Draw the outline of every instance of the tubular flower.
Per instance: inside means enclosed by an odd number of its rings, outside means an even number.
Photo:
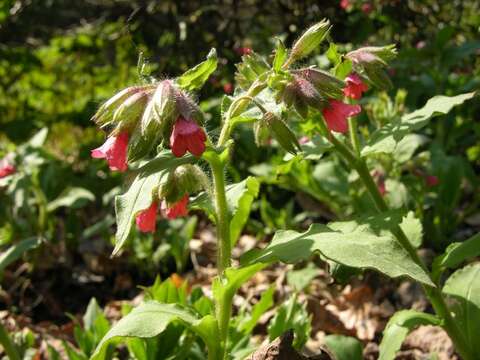
[[[362,97],[362,93],[368,90],[368,86],[364,83],[363,82],[359,75],[355,73],[351,73],[345,80],[346,86],[343,90],[344,95],[347,97],[358,100]]]
[[[0,162],[0,178],[3,178],[12,174],[15,173],[16,169],[13,165],[4,160],[3,160],[1,161]]]
[[[385,179],[385,174],[378,170],[374,170],[376,171],[373,171],[372,176],[376,182],[379,193],[383,196],[387,193]]]
[[[169,204],[164,200],[162,201],[161,208],[162,214],[169,219],[174,219],[178,217],[185,216],[188,214],[187,203],[188,205],[189,198],[188,194],[185,194],[180,200],[173,204]]]
[[[156,228],[156,215],[158,207],[158,201],[153,201],[150,207],[140,212],[136,217],[136,223],[138,230],[145,233],[148,232],[155,232]]]
[[[103,145],[91,151],[91,156],[94,158],[105,158],[107,161],[111,170],[123,172],[127,170],[127,151],[129,136],[128,132],[123,132],[116,136],[111,136],[107,139]]]
[[[328,128],[332,131],[343,133],[348,132],[348,125],[347,118],[359,114],[361,111],[361,107],[358,105],[349,105],[337,100],[329,99],[329,106],[323,109],[322,113],[327,123]]]
[[[207,138],[204,130],[195,122],[184,118],[181,115],[175,122],[170,138],[170,144],[173,154],[177,157],[181,157],[188,151],[192,154],[198,157],[202,155],[206,147],[205,142]]]
[[[432,187],[437,186],[439,184],[439,180],[437,176],[431,175],[427,175],[426,174],[425,179],[427,186]]]

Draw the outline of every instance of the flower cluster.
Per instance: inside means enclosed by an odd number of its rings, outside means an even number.
[[[206,134],[202,126],[202,120],[200,111],[197,105],[187,93],[176,86],[172,80],[164,80],[156,86],[131,87],[123,90],[107,101],[98,111],[93,120],[103,128],[114,128],[105,143],[91,152],[92,157],[106,159],[111,170],[123,172],[127,170],[129,161],[135,161],[145,156],[164,139],[168,139],[173,154],[178,157],[184,156],[187,151],[198,157],[202,155],[205,150]]]
[[[177,157],[182,157],[188,152],[197,157],[201,156],[206,148],[207,134],[202,126],[202,119],[200,110],[194,100],[171,80],[160,81],[156,86],[149,85],[124,89],[106,102],[102,106],[94,116],[93,120],[104,129],[111,129],[110,133],[103,145],[91,151],[91,157],[106,159],[110,169],[114,171],[125,172],[128,168],[128,163],[144,158],[157,145],[161,144],[169,146],[173,155]],[[164,218],[173,219],[182,216],[186,216],[188,212],[187,207],[189,199],[189,193],[200,190],[203,182],[197,180],[205,174],[199,169],[192,166],[185,165],[177,168],[170,175],[166,183],[160,184],[158,194],[152,201],[149,207],[137,213],[135,222],[140,232],[155,232],[157,215],[159,211]]]

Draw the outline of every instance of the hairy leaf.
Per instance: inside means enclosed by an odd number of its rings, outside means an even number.
[[[160,184],[167,180],[169,172],[179,166],[193,161],[193,157],[188,156],[177,158],[169,151],[165,150],[155,158],[139,169],[139,173],[133,181],[128,190],[123,194],[115,197],[115,206],[117,225],[116,240],[116,244],[112,255],[117,254],[121,249],[125,243],[130,233],[137,214],[141,211],[146,209],[151,205],[154,193]]]
[[[191,91],[202,87],[211,74],[216,70],[217,66],[217,55],[216,50],[212,48],[207,56],[207,59],[203,62],[197,65],[180,76],[177,80],[178,85],[184,89]]]
[[[480,354],[480,343],[478,340],[478,334],[480,334],[480,263],[476,263],[467,266],[453,273],[446,282],[443,288],[443,292],[448,295],[452,303],[450,307],[454,314],[455,321],[457,322],[465,337],[473,354]]]
[[[444,254],[436,258],[434,264],[434,268],[440,271],[447,268],[454,268],[460,264],[464,261],[468,259],[476,257],[480,255],[480,233],[477,234],[468,239],[461,243],[458,242],[450,244],[447,248]]]
[[[382,216],[371,217],[361,221],[337,222],[326,225],[314,224],[306,231],[302,233],[290,230],[277,232],[271,242],[266,248],[245,254],[242,260],[246,263],[270,263],[276,261],[292,263],[308,259],[315,252],[319,252],[326,258],[351,267],[375,269],[391,277],[407,276],[425,284],[433,285],[429,276],[421,266],[413,261],[406,250],[402,248],[389,232],[384,231],[390,227],[390,216]]]
[[[379,360],[393,360],[403,341],[410,331],[416,327],[422,325],[438,325],[442,322],[440,319],[433,315],[413,310],[403,310],[394,314],[394,315],[389,321],[383,333],[383,338],[380,345],[380,355]]]
[[[428,100],[424,107],[409,114],[404,115],[399,119],[387,124],[373,133],[369,143],[362,150],[362,156],[383,153],[391,153],[395,152],[399,142],[407,135],[422,128],[427,125],[430,118],[448,113],[455,107],[474,97],[476,93],[471,92],[451,97],[447,96],[436,96]]]
[[[193,312],[186,308],[176,304],[164,304],[153,301],[149,301],[142,304],[136,308],[112,327],[112,328],[105,336],[97,347],[94,354],[92,355],[91,360],[96,360],[100,359],[107,345],[113,340],[120,337],[125,337],[150,338],[156,336],[164,331],[169,324],[173,322],[179,322],[190,328],[200,336],[212,351],[218,351],[219,344],[215,341],[218,339],[218,330],[215,319],[210,315],[201,319]]]

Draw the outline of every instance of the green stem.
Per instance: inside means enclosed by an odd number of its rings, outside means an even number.
[[[440,289],[437,287],[429,286],[422,284],[425,294],[429,299],[437,315],[444,321],[443,326],[454,343],[457,351],[464,360],[474,360],[473,356],[468,344],[461,331],[451,314],[446,304]],[[345,159],[358,173],[367,190],[375,204],[379,212],[385,212],[389,210],[387,205],[379,191],[377,186],[371,175],[365,162],[362,158],[356,156],[349,148],[332,136],[329,137],[330,141],[338,151]],[[399,225],[391,231],[400,244],[410,255],[412,259],[428,273],[430,273],[417,254],[416,249],[412,246],[404,232]]]
[[[357,121],[356,117],[351,117],[348,119],[349,127],[349,131],[351,143],[354,151],[357,157],[361,156],[360,155],[360,143],[357,130]]]
[[[225,271],[231,264],[231,250],[230,227],[230,216],[227,205],[225,179],[224,175],[225,165],[221,155],[214,153],[208,156],[208,161],[212,171],[214,183],[214,198],[216,218],[217,234],[217,267],[219,275],[219,281],[223,281]],[[228,338],[228,330],[231,313],[232,303],[226,297],[218,300],[215,307],[220,336],[219,343],[220,341],[221,354],[220,358],[223,359],[226,357],[226,346]]]
[[[15,345],[11,339],[5,328],[0,324],[0,343],[3,347],[6,354],[10,360],[21,360],[20,356]]]

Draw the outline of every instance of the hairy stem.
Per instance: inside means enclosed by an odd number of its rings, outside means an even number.
[[[443,295],[438,287],[429,286],[422,284],[425,294],[429,299],[437,315],[444,321],[443,326],[449,335],[455,345],[457,351],[464,360],[474,360],[473,356],[466,340],[461,330],[453,318],[445,302]],[[389,209],[371,175],[365,162],[362,158],[358,157],[344,144],[334,137],[330,135],[329,139],[339,153],[343,156],[350,166],[356,170],[375,204],[379,212],[387,212]],[[429,271],[418,255],[415,248],[411,244],[401,227],[397,225],[392,231],[399,243],[410,255],[413,260],[418,264],[429,274]]]

